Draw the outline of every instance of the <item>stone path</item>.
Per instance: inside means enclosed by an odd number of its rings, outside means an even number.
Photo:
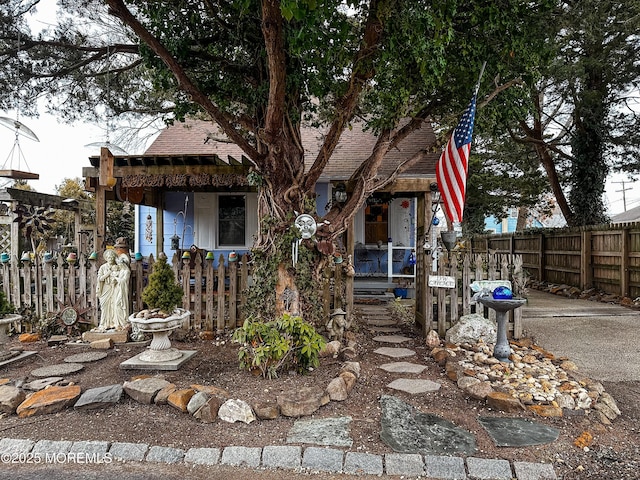
[[[292,469],[304,469],[334,473],[411,476],[424,476],[443,479],[552,480],[557,478],[551,464],[508,461],[473,457],[476,452],[475,436],[445,419],[417,410],[411,405],[391,395],[381,395],[381,439],[395,451],[384,455],[342,450],[353,445],[350,433],[351,417],[315,419],[301,419],[295,422],[287,437],[287,442],[302,445],[272,445],[261,447],[230,446],[222,448],[196,448],[186,449],[137,443],[94,441],[81,442],[0,438],[0,454],[31,454],[34,458],[59,460],[71,455],[86,454],[97,461],[104,459],[173,464],[178,463]],[[498,446],[526,446],[552,442],[557,439],[558,430],[518,418],[482,417],[478,421]],[[419,363],[404,361],[393,361],[379,366],[382,371],[400,375],[386,387],[415,395],[427,395],[440,389],[439,383],[417,377],[405,378],[401,375],[419,376],[428,367]],[[398,345],[380,347],[373,352],[393,359],[418,356],[410,347],[417,340],[401,335],[387,315],[373,316],[366,327],[377,333],[388,333],[374,337],[377,343]],[[82,394],[77,386],[51,387],[70,390],[68,395],[79,399],[75,407],[100,408],[119,401],[123,391],[122,384],[89,389]],[[82,368],[84,363],[99,360],[98,351],[66,357],[65,363],[34,370],[33,375],[47,377],[30,383],[35,391],[58,379],[54,374],[66,368]]]

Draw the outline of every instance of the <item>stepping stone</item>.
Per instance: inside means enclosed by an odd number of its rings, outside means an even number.
[[[397,379],[387,385],[387,387],[396,390],[403,391],[410,394],[428,393],[437,391],[441,388],[441,383],[434,382],[429,380],[415,379],[407,379],[403,378],[401,379]]]
[[[56,364],[44,367],[42,367],[32,371],[31,374],[36,377],[41,377],[62,376],[78,372],[84,368],[84,365],[77,363],[65,363],[63,364]]]
[[[374,353],[387,356],[393,358],[400,358],[412,356],[416,354],[416,352],[412,350],[404,348],[382,347],[375,350]]]
[[[381,333],[396,333],[401,331],[401,329],[396,327],[390,327],[382,326],[384,327],[370,326],[372,327],[368,327],[368,330],[372,332]]]
[[[391,343],[398,344],[413,340],[413,339],[405,336],[399,335],[385,335],[383,336],[377,336],[373,338],[373,341],[384,343]]]
[[[475,438],[471,433],[460,428],[451,422],[435,415],[422,413],[410,405],[393,396],[383,395],[380,400],[382,409],[381,422],[382,430],[380,436],[384,443],[399,453],[417,453],[423,455],[445,455],[449,456],[457,454],[472,455],[476,450],[476,443]]]
[[[42,390],[48,386],[55,384],[65,379],[62,377],[49,377],[41,379],[32,381],[23,385],[22,388],[28,390],[34,391],[38,391]]]
[[[423,372],[427,367],[423,365],[406,362],[394,362],[385,364],[377,367],[388,372],[393,373],[410,373],[419,374]]]
[[[372,326],[382,327],[387,326],[397,326],[397,322],[394,320],[386,318],[381,318],[379,319],[367,319],[366,321],[367,325]]]
[[[350,423],[352,419],[351,417],[339,417],[332,418],[305,420],[300,420],[296,421],[288,433],[286,440],[287,443],[299,443],[314,444],[328,446],[351,447],[353,442],[349,434]]]
[[[551,443],[557,440],[559,436],[559,430],[536,422],[518,418],[486,417],[480,417],[479,421],[488,433],[496,445],[500,447],[516,447],[538,445]]]
[[[108,354],[105,352],[85,352],[79,353],[65,358],[63,362],[72,363],[86,363],[100,360],[106,358]]]

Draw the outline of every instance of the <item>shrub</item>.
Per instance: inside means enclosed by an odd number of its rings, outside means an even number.
[[[3,315],[14,313],[15,311],[14,307],[13,306],[7,299],[5,294],[4,291],[0,290],[0,317],[5,316]]]
[[[268,322],[261,322],[250,317],[246,319],[242,327],[236,329],[233,335],[233,341],[241,344],[238,355],[240,363],[240,368],[252,371],[258,369],[265,378],[276,378],[281,370],[295,369],[299,373],[306,373],[310,368],[319,366],[319,352],[325,345],[324,338],[316,332],[315,328],[309,323],[304,321],[301,317],[284,314],[280,319]]]
[[[166,255],[161,254],[153,266],[153,270],[149,278],[149,283],[144,289],[142,295],[142,299],[150,309],[158,308],[163,312],[170,314],[181,304],[183,295],[183,290],[176,282],[174,273],[172,269],[168,264]]]

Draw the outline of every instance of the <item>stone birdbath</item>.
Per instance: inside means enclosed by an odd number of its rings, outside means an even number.
[[[165,318],[159,317],[139,317],[134,314],[128,318],[133,327],[143,332],[152,334],[153,336],[149,349],[138,356],[139,360],[152,363],[170,362],[178,359],[182,357],[183,352],[171,347],[171,342],[168,335],[174,330],[183,326],[184,322],[190,315],[190,311],[181,308],[177,308],[172,315]]]
[[[489,308],[495,310],[497,323],[497,340],[494,349],[493,356],[502,362],[509,362],[510,348],[507,336],[507,316],[508,312],[512,311],[526,303],[526,299],[519,298],[503,299],[498,299],[494,298],[490,295],[479,296],[477,301]]]

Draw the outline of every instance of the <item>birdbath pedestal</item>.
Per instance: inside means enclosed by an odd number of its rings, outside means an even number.
[[[507,313],[516,309],[526,303],[526,299],[496,299],[490,296],[483,296],[477,299],[482,304],[487,307],[495,310],[497,323],[497,340],[494,349],[493,356],[502,362],[509,362],[510,348],[507,336]]]

